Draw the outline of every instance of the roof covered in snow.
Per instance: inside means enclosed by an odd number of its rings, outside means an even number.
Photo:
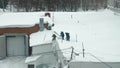
[[[14,13],[10,12],[12,13],[8,12],[10,13],[4,13],[0,15],[0,25],[1,23],[0,28],[9,27],[29,27],[36,24],[37,23],[39,23],[39,19],[41,18],[45,18],[44,19],[45,24],[47,22],[51,24],[52,23],[53,23],[51,18],[47,17],[49,16],[44,16],[44,13],[46,12],[18,12]]]
[[[52,37],[53,31],[45,30],[43,31],[39,31],[30,35],[30,46],[35,46],[43,44],[52,43]]]
[[[36,56],[31,56],[26,58],[25,63],[28,63],[33,62],[37,60],[42,56],[40,55],[34,55]]]

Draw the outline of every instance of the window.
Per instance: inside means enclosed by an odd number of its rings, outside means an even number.
[[[29,63],[28,68],[34,68],[34,64],[30,64]]]

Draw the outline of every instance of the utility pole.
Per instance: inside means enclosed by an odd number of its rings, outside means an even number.
[[[72,49],[70,61],[71,60],[73,59],[74,48],[72,47],[71,47]]]
[[[85,52],[83,41],[82,43],[82,47],[83,55],[83,59],[85,56],[84,50]]]

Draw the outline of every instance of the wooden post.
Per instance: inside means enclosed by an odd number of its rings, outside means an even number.
[[[72,46],[71,49],[72,47],[71,57],[70,61],[71,60],[73,59],[73,55],[74,49]]]
[[[77,41],[77,33],[76,35],[76,43]]]
[[[82,41],[82,48],[83,54],[83,59],[85,56],[84,50],[85,52],[84,46]]]

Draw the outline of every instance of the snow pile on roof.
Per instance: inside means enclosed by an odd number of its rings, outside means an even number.
[[[46,12],[17,12],[15,13],[5,13],[0,16],[0,23],[1,23],[0,27],[29,27],[35,25],[37,23],[39,23],[39,19],[41,18],[45,18],[44,19],[45,24],[47,22],[51,24],[53,23],[52,19],[46,16],[44,16],[44,13]]]
[[[51,43],[52,41],[52,37],[53,31],[45,30],[41,32],[40,31],[32,34],[30,36],[30,46],[34,46],[42,44]]]
[[[60,39],[59,44],[61,45],[59,45],[61,49],[67,48],[73,46],[75,49],[77,53],[82,52],[82,43],[83,43],[85,48],[85,52],[90,53],[91,53],[100,59],[106,62],[120,62],[120,49],[118,48],[120,48],[119,44],[120,46],[119,40],[120,42],[120,16],[116,16],[112,11],[108,10],[103,10],[105,11],[93,12],[79,12],[73,13],[75,12],[66,13],[68,12],[62,13],[54,13],[55,16],[54,17],[55,24],[54,31],[57,31],[55,32],[60,33],[62,30],[65,34],[65,32],[69,32],[70,34],[70,41],[63,41],[62,43]],[[76,57],[75,60],[81,60],[80,56],[78,57]],[[96,61],[98,60],[94,60],[92,61]],[[69,54],[71,53],[70,51]],[[90,56],[89,54],[88,56]]]
[[[35,23],[39,23],[39,18],[44,14],[41,12],[42,13],[38,12],[19,12],[21,13],[17,12],[19,13],[15,12],[17,13],[5,13],[0,16],[0,21],[1,25],[0,26],[4,26],[13,25],[34,25]]]
[[[17,28],[29,27],[33,27],[35,25],[8,25],[6,26],[0,26],[0,28],[16,28],[19,27]]]
[[[6,59],[2,60],[0,60],[0,68],[27,68],[27,64],[25,64],[25,61],[26,57],[19,56],[17,57],[7,57]]]
[[[34,55],[36,56],[31,56],[26,58],[25,63],[28,63],[36,61],[37,59],[41,57],[41,55]]]
[[[50,17],[46,16],[42,18],[44,18],[44,23],[49,23],[51,25],[54,23]]]

